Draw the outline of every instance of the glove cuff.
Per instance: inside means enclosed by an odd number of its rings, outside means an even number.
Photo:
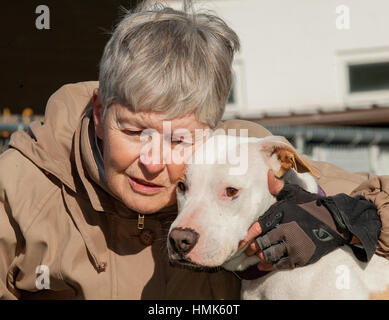
[[[378,215],[375,205],[364,198],[360,196],[353,198],[345,194],[340,194],[333,196],[318,200],[331,212],[339,230],[343,234],[348,235],[349,243],[353,234],[362,242],[363,249],[353,246],[351,246],[357,258],[364,262],[369,261],[375,252],[381,228],[381,221]]]
[[[334,220],[337,231],[342,235],[345,240],[347,244],[351,242],[352,237],[352,233],[350,231],[343,218],[343,212],[340,211],[334,199],[334,197],[327,197],[325,198],[319,199],[317,202],[318,205],[322,205],[327,208],[333,219]]]

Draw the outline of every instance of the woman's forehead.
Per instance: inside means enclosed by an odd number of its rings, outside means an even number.
[[[113,110],[117,120],[124,124],[127,123],[131,125],[139,126],[141,128],[151,128],[162,132],[164,128],[169,127],[173,130],[178,129],[185,128],[190,130],[199,129],[197,128],[204,129],[208,128],[208,125],[197,120],[195,114],[191,113],[181,117],[171,119],[167,119],[166,116],[167,113],[163,112],[141,111],[136,112],[132,110],[128,107],[120,104],[116,104],[111,106]]]

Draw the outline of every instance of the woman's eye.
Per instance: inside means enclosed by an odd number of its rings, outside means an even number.
[[[179,181],[177,186],[179,190],[183,193],[186,191],[186,185],[181,181]]]
[[[239,190],[235,188],[231,187],[227,187],[225,190],[225,193],[227,197],[231,198],[237,195],[237,194]]]
[[[185,143],[185,141],[180,139],[174,138],[172,138],[171,141],[173,144],[178,144]]]
[[[140,130],[124,130],[124,132],[128,135],[133,136],[137,136],[141,134],[143,132]]]
[[[172,136],[171,141],[172,144],[176,144],[191,145],[192,143],[191,139],[188,139],[183,136]]]

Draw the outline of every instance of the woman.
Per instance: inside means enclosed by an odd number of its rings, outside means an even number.
[[[218,125],[223,128],[247,128],[251,136],[262,136],[270,133],[256,124],[243,121],[220,123],[231,85],[231,65],[234,54],[239,48],[238,36],[220,19],[210,14],[191,14],[163,7],[153,7],[126,14],[116,28],[104,51],[100,66],[99,82],[89,82],[66,85],[53,94],[47,104],[44,123],[32,123],[29,132],[17,132],[12,135],[8,150],[0,157],[0,296],[5,299],[46,299],[239,299],[240,281],[229,272],[201,273],[170,266],[167,259],[165,235],[176,214],[175,197],[176,184],[183,171],[184,163],[147,162],[142,160],[144,142],[141,138],[144,129],[153,129],[164,147],[167,139],[171,148],[184,142],[164,136],[163,121],[169,120],[173,131],[184,127],[191,132],[201,129],[214,128]],[[327,193],[350,192],[365,179],[361,176],[353,176],[329,165],[318,164],[322,177],[320,182]],[[343,190],[332,189],[330,181],[346,180]],[[376,197],[384,197],[385,192],[376,189]],[[369,193],[371,189],[366,185],[359,191]],[[387,255],[387,247],[381,245],[380,252]],[[193,151],[193,142],[186,147]]]

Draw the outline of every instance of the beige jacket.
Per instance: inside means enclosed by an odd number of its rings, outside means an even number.
[[[154,232],[155,240],[151,246],[146,246],[139,240],[138,214],[128,209],[110,193],[100,178],[93,151],[94,126],[90,124],[91,115],[90,100],[94,88],[98,86],[98,82],[86,82],[64,86],[51,96],[47,105],[44,123],[33,123],[29,133],[17,132],[12,135],[9,149],[0,156],[0,297],[4,299],[230,299],[239,299],[240,283],[232,273],[221,271],[213,273],[197,272],[171,267],[168,262],[166,248],[166,233],[177,212],[175,207],[166,208],[160,212],[145,216],[145,229]],[[321,175],[318,181],[327,194],[335,194],[341,192],[351,193],[355,188],[378,205],[383,224],[378,253],[389,256],[389,178],[350,174],[329,164],[312,162]],[[270,134],[259,125],[243,121],[229,121],[221,125],[226,128],[249,128],[249,135],[260,136]],[[42,281],[42,275],[49,275],[49,283]]]

